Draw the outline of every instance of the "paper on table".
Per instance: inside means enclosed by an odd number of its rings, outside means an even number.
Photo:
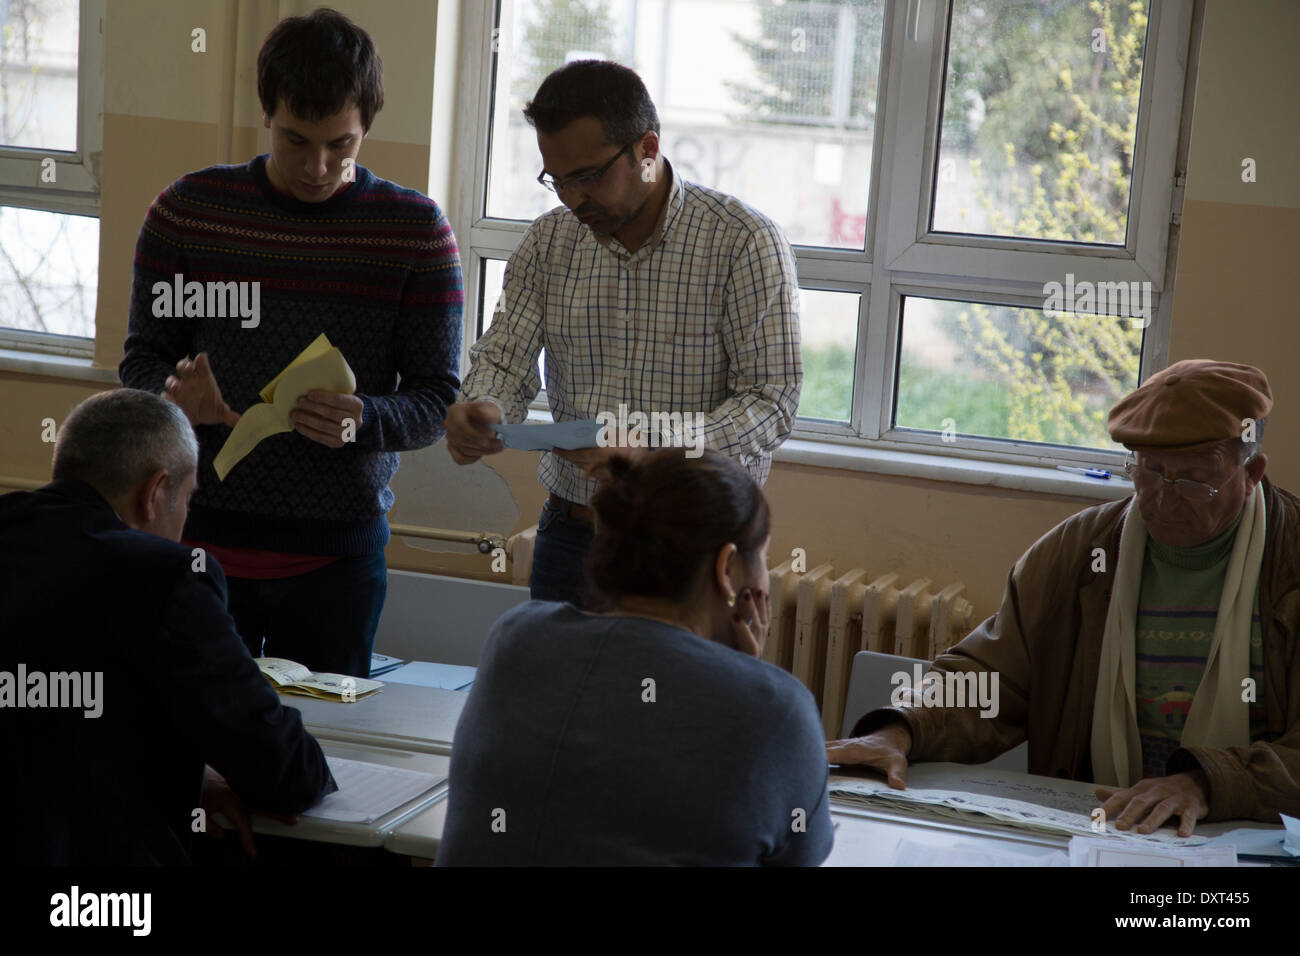
[[[1300,857],[1300,820],[1283,814],[1279,814],[1283,822],[1286,833],[1283,844],[1284,851],[1289,855],[1295,857]]]
[[[907,790],[893,790],[882,780],[831,774],[829,786],[831,797],[839,802],[880,809],[906,810],[935,819],[969,822],[977,814],[1020,830],[1044,834],[1094,836],[1091,813],[1100,803],[1091,784],[952,763],[923,763],[907,767]],[[1190,846],[1206,843],[1208,836],[1178,837],[1175,830],[1140,834],[1130,831],[1117,831],[1108,825],[1105,836],[1127,842]]]
[[[386,674],[388,682],[410,684],[441,689],[456,690],[465,689],[474,682],[477,668],[472,666],[446,664],[427,662],[411,662]]]
[[[1215,837],[1208,841],[1208,845],[1217,846],[1221,845],[1233,847],[1239,857],[1253,857],[1270,856],[1284,858],[1288,855],[1284,845],[1285,828],[1269,827],[1262,825],[1235,828]],[[1288,819],[1285,815],[1281,815],[1284,821]]]
[[[221,481],[260,442],[269,436],[293,430],[288,414],[295,409],[300,396],[314,389],[344,394],[354,394],[356,386],[355,375],[339,350],[331,345],[323,332],[259,393],[265,403],[253,406],[244,412],[214,460],[214,468]]]
[[[1156,845],[1137,845],[1104,838],[1076,836],[1071,838],[1069,846],[1069,859],[1071,867],[1233,867],[1237,865],[1237,855],[1234,847],[1213,845],[1175,847]]]
[[[1037,847],[1004,846],[984,839],[978,846],[972,841],[938,849],[934,846],[902,837],[894,849],[889,865],[903,867],[1065,867],[1070,865],[1066,851]]]
[[[492,426],[507,448],[518,450],[549,450],[556,448],[571,450],[595,447],[601,424],[596,418],[576,421],[565,421],[543,424],[498,424]]]
[[[432,774],[327,755],[327,762],[339,788],[301,815],[342,822],[369,823],[387,814],[446,780]]]

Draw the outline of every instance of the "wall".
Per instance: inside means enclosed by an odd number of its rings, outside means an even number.
[[[1290,0],[1209,0],[1194,118],[1180,257],[1174,294],[1171,359],[1208,356],[1258,364],[1272,375],[1278,406],[1269,427],[1270,472],[1282,485],[1300,486],[1300,448],[1284,439],[1297,431],[1300,387],[1285,374],[1300,345],[1286,278],[1300,254],[1300,185],[1294,177],[1297,136],[1294,95],[1300,87],[1300,68],[1287,39],[1300,35],[1300,5]],[[107,40],[102,240],[96,362],[106,368],[116,367],[125,330],[132,252],[139,225],[150,200],[179,174],[214,162],[242,160],[265,147],[253,85],[255,49],[277,14],[303,12],[316,4],[238,3],[232,76],[223,72],[231,6],[218,0],[165,3],[113,0],[105,27]],[[803,546],[811,561],[927,575],[940,583],[965,580],[979,616],[995,610],[1011,563],[1050,526],[1090,503],[1085,500],[777,463],[767,487],[774,511],[773,562]],[[437,3],[335,3],[371,32],[384,58],[388,100],[361,152],[361,162],[381,176],[417,188],[446,183],[445,149],[431,150]],[[455,469],[442,446],[403,456],[393,522],[512,533],[533,524],[544,496],[535,478],[536,455],[511,451],[470,469]],[[0,403],[15,413],[0,420],[0,476],[46,480],[51,448],[38,440],[41,417],[61,418],[96,385],[0,371]],[[486,559],[476,554],[434,553],[399,539],[387,551],[391,567],[492,577]],[[209,30],[206,58],[189,52],[190,30],[200,25]],[[1240,183],[1241,157],[1257,159],[1259,182]],[[444,64],[437,75],[441,104],[455,75]],[[237,104],[223,119],[221,102]]]

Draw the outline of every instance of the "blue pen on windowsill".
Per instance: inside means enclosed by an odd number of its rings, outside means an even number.
[[[1109,480],[1113,477],[1110,471],[1102,469],[1084,468],[1065,466],[1057,466],[1058,470],[1102,480]]]

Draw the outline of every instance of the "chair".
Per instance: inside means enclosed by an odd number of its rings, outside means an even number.
[[[862,650],[855,655],[852,667],[841,733],[841,737],[848,737],[857,721],[871,710],[890,705],[891,695],[898,684],[892,677],[901,671],[912,677],[915,665],[921,665],[923,675],[932,665],[927,661]],[[1028,744],[1023,743],[987,762],[984,766],[1027,773]]]

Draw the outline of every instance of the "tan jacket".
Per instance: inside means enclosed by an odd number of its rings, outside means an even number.
[[[1000,610],[934,663],[937,671],[993,671],[999,674],[999,714],[981,719],[978,708],[882,708],[865,715],[854,728],[854,736],[866,734],[902,714],[913,736],[909,761],[983,762],[1029,739],[1029,773],[1091,781],[1091,729],[1099,659],[1125,510],[1130,498],[1083,510],[1047,533],[1022,556],[1010,574]],[[1278,824],[1278,812],[1300,816],[1300,581],[1300,499],[1265,480],[1267,528],[1259,588],[1267,733],[1246,747],[1178,749],[1165,767],[1169,774],[1201,767],[1210,782],[1208,821],[1243,818]],[[1095,547],[1105,549],[1105,572],[1093,572]]]

